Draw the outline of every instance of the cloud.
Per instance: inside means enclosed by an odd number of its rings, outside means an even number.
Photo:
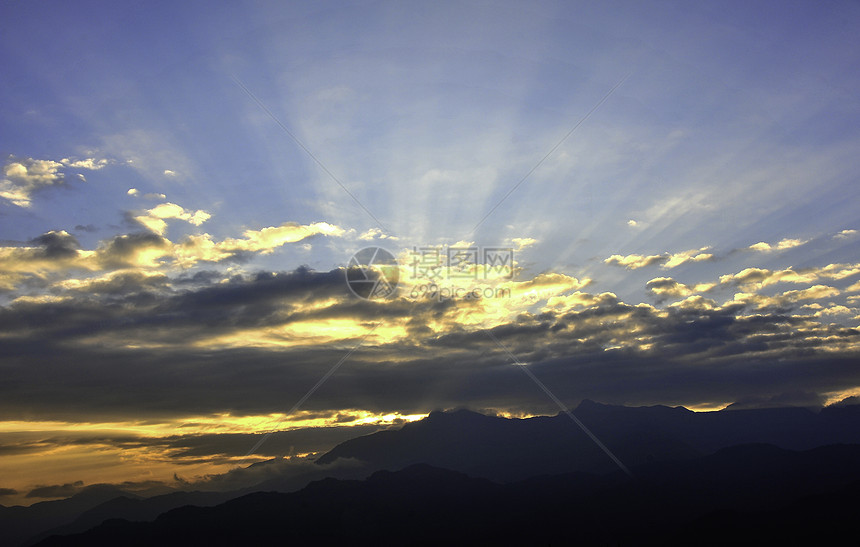
[[[49,160],[37,160],[30,158],[21,160],[10,160],[4,167],[4,177],[0,182],[0,196],[18,206],[24,208],[30,207],[33,194],[39,190],[52,186],[64,184],[64,174],[58,170],[62,167],[61,163]]]
[[[534,238],[512,238],[511,241],[515,246],[514,251],[520,251],[528,247],[535,245],[538,241]]]
[[[685,251],[669,255],[667,260],[663,267],[669,269],[676,267],[688,262],[699,262],[713,259],[713,254],[703,252],[710,248],[708,245],[699,249]]]
[[[18,491],[14,489],[10,488],[0,488],[0,497],[12,496],[18,494]]]
[[[841,231],[833,236],[834,239],[847,239],[852,237],[856,235],[859,231],[852,229],[846,229]]]
[[[769,296],[752,293],[738,293],[734,295],[733,302],[740,302],[760,309],[768,307],[781,308],[791,307],[792,305],[805,300],[816,300],[830,298],[839,295],[840,291],[833,287],[822,285],[815,285],[808,288],[800,290],[790,290],[773,296]]]
[[[801,300],[829,298],[840,294],[839,290],[832,287],[821,285],[816,285],[805,289],[788,291],[784,292],[781,296],[793,302]]]
[[[842,305],[837,305],[822,309],[818,311],[813,315],[816,317],[820,317],[828,315],[834,315],[832,316],[843,315],[847,315],[856,313],[856,310]]]
[[[141,194],[139,190],[135,188],[130,188],[127,192],[128,195],[135,197],[142,197],[146,199],[155,199],[162,200],[166,199],[166,195],[163,193],[149,193]]]
[[[250,252],[260,252],[264,254],[272,252],[276,248],[288,243],[294,243],[316,235],[341,236],[345,233],[342,228],[325,222],[318,222],[307,225],[303,225],[292,222],[288,222],[276,227],[268,227],[257,230],[245,230],[243,239],[227,238],[215,246],[225,253]]]
[[[258,230],[245,230],[243,239],[230,238],[220,241],[213,240],[209,234],[191,235],[176,244],[158,233],[148,232],[118,235],[101,241],[94,250],[83,249],[74,236],[62,230],[47,232],[23,244],[0,247],[0,290],[12,291],[26,280],[45,279],[47,275],[68,272],[107,272],[132,268],[154,269],[175,267],[188,269],[200,262],[220,262],[258,254],[265,255],[286,244],[298,242],[317,235],[340,236],[346,232],[339,227],[323,222],[306,225],[289,222],[276,227],[268,227]],[[206,212],[190,213],[186,211],[180,215],[187,216],[189,221],[202,222]],[[159,209],[156,214],[175,214],[177,209]]]
[[[614,293],[606,292],[596,295],[579,291],[577,291],[571,294],[558,296],[552,296],[548,298],[544,310],[552,310],[560,312],[611,304],[617,301],[617,297]]]
[[[59,485],[38,486],[28,492],[25,497],[28,498],[67,498],[79,492],[83,489],[83,481],[74,481],[76,482]]]
[[[40,277],[48,272],[77,268],[90,269],[86,262],[95,253],[82,250],[78,241],[73,235],[61,230],[47,232],[22,245],[0,247],[0,284],[7,290],[12,290],[24,279]]]
[[[0,247],[0,280],[6,279],[11,285],[7,289],[15,288],[20,281],[26,278],[42,278],[51,273],[78,271],[86,271],[90,272],[138,267],[154,268],[160,265],[159,259],[170,255],[173,247],[168,240],[155,234],[147,233],[121,235],[102,241],[95,250],[82,249],[77,239],[72,235],[64,231],[49,231],[21,246]]]
[[[687,285],[680,283],[669,277],[660,277],[649,280],[646,284],[646,288],[653,294],[662,299],[671,298],[687,297],[694,294],[705,292],[713,288],[717,284],[713,283],[703,283],[692,285]]]
[[[155,207],[144,212],[143,214],[133,217],[136,221],[151,231],[163,236],[167,228],[167,224],[164,219],[176,219],[185,221],[195,226],[199,226],[211,218],[211,214],[202,210],[191,212],[176,204],[168,202],[160,204]]]
[[[33,195],[39,191],[49,187],[65,185],[65,176],[61,169],[65,167],[78,169],[97,170],[102,168],[109,164],[111,160],[90,158],[79,160],[71,160],[65,157],[60,161],[46,160],[29,158],[19,159],[10,156],[3,168],[5,178],[0,179],[0,198],[4,198],[19,207],[26,208],[31,207]],[[86,178],[82,174],[78,174],[77,178],[86,182]]]
[[[604,264],[620,266],[633,270],[656,264],[661,264],[664,269],[671,269],[689,262],[699,262],[713,259],[713,254],[704,252],[711,248],[708,246],[697,249],[693,249],[676,253],[664,253],[656,255],[642,255],[636,254],[626,255],[621,255],[615,254],[604,260]]]
[[[109,159],[104,159],[87,158],[80,160],[72,160],[68,158],[64,158],[59,162],[64,166],[73,168],[93,170],[98,170],[103,168],[112,163]]]
[[[820,408],[824,404],[825,398],[820,394],[804,391],[797,391],[789,393],[783,393],[767,397],[759,397],[755,396],[745,397],[727,406],[725,410],[735,410],[769,408],[799,407]]]
[[[631,270],[645,267],[653,264],[665,262],[667,258],[667,254],[655,255],[640,255],[636,254],[626,255],[619,255],[615,254],[604,260],[604,263],[611,265],[623,266],[624,267]]]
[[[678,308],[687,311],[694,311],[698,310],[703,311],[710,311],[718,309],[720,307],[715,300],[706,298],[700,295],[692,295],[678,302],[669,305],[671,307]]]
[[[399,238],[395,236],[388,235],[382,232],[382,230],[378,228],[371,228],[364,232],[359,235],[358,239],[365,241],[371,241],[375,239],[381,239],[398,240]]]
[[[320,412],[353,407],[374,412],[427,412],[427,404],[552,411],[481,329],[490,328],[496,338],[568,402],[582,396],[629,403],[727,401],[761,392],[783,393],[798,389],[825,392],[860,384],[860,373],[854,365],[860,346],[860,331],[821,323],[812,315],[792,315],[790,307],[838,295],[834,287],[815,286],[774,296],[741,295],[722,305],[695,294],[668,308],[622,302],[612,293],[591,294],[581,289],[585,281],[549,273],[520,282],[539,300],[462,301],[397,299],[384,303],[362,301],[348,294],[342,269],[323,272],[302,269],[290,272],[235,276],[222,282],[180,285],[177,279],[116,274],[54,287],[64,299],[20,301],[0,309],[0,326],[8,352],[0,361],[8,388],[0,386],[0,411],[9,412],[23,405],[37,415],[62,411],[79,418],[109,412],[114,419],[139,419],[180,415],[212,415],[222,412],[259,415],[282,411],[285,401],[298,401],[319,376],[381,322],[340,372],[308,402],[306,409]],[[814,367],[816,376],[798,372]]]
[[[514,283],[515,289],[518,294],[522,294],[531,292],[552,294],[556,294],[586,287],[590,284],[591,279],[587,278],[580,279],[564,274],[552,272],[538,274],[532,278],[524,281]]]
[[[257,230],[247,230],[243,233],[244,238],[227,238],[219,242],[214,241],[209,234],[193,235],[186,238],[174,247],[174,258],[177,264],[183,267],[189,267],[201,261],[210,262],[219,262],[235,258],[249,253],[270,254],[276,249],[288,243],[295,243],[317,235],[321,235],[338,237],[346,234],[342,228],[325,222],[319,222],[307,225],[289,222],[276,227],[268,227]]]
[[[784,250],[797,247],[803,245],[810,240],[806,240],[785,238],[773,245],[763,242],[759,242],[748,247],[749,250],[763,252],[770,252],[780,250]]]
[[[118,270],[99,277],[82,279],[68,279],[57,282],[53,286],[64,291],[72,291],[84,293],[113,294],[126,294],[148,288],[158,288],[167,287],[169,280],[168,276],[162,273],[132,270]]]
[[[720,284],[727,285],[741,286],[747,290],[754,289],[760,289],[778,283],[813,283],[821,279],[841,280],[855,275],[860,274],[860,263],[849,264],[843,263],[835,263],[820,267],[813,267],[797,269],[789,268],[781,270],[772,270],[761,268],[747,268],[735,274],[727,274],[719,277]]]
[[[157,267],[160,259],[170,254],[172,250],[172,245],[170,241],[159,235],[151,233],[138,233],[117,236],[101,243],[97,249],[92,255],[88,255],[86,263],[92,269],[120,269],[130,267]]]

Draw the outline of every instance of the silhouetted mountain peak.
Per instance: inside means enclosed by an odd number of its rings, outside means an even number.
[[[581,413],[593,414],[608,413],[625,413],[630,415],[648,413],[666,413],[685,414],[694,412],[682,406],[671,407],[664,405],[656,405],[635,407],[622,405],[616,405],[601,403],[588,399],[583,399],[577,407],[572,412],[577,415]]]
[[[420,462],[494,480],[510,481],[538,475],[577,472],[601,473],[614,469],[614,464],[581,429],[564,414],[518,419],[489,416],[465,409],[451,411],[435,411],[423,420],[342,443],[318,459],[318,463],[329,463],[338,458],[351,458],[365,463],[372,470],[398,470]],[[683,407],[653,406],[632,407],[604,404],[585,399],[572,413],[628,467],[648,462],[683,460],[702,456],[733,445],[764,443],[785,449],[804,450],[828,444],[860,442],[860,421],[854,408],[844,407],[818,413],[799,407],[754,409],[696,413]]]
[[[606,404],[596,402],[590,399],[583,399],[574,411],[585,411],[602,409],[607,408],[611,406]]]
[[[446,424],[457,423],[478,423],[485,422],[496,417],[492,416],[488,416],[468,409],[455,409],[446,411],[440,410],[433,410],[425,419],[412,423],[429,424],[433,424],[442,423]]]

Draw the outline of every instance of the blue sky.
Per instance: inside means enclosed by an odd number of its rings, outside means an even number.
[[[10,351],[0,364],[13,381],[3,389],[7,434],[23,434],[13,420],[57,420],[59,430],[77,431],[83,419],[120,431],[135,417],[164,420],[165,431],[191,416],[262,416],[285,411],[343,350],[363,339],[384,362],[414,361],[430,369],[392,381],[415,387],[436,364],[452,359],[474,362],[479,377],[506,359],[486,363],[468,337],[483,328],[510,329],[509,343],[571,404],[584,397],[629,404],[680,404],[716,408],[738,400],[814,400],[821,404],[858,392],[860,378],[847,364],[858,352],[860,199],[859,7],[851,2],[692,2],[242,3],[216,7],[208,3],[10,2],[1,7],[0,155],[4,161],[0,194],[0,298]],[[448,245],[514,246],[519,267],[510,302],[378,308],[350,301],[340,271],[355,250],[374,243],[401,254],[415,246]],[[280,370],[296,387],[280,400],[246,387],[257,405],[228,400],[229,372],[212,370],[212,398],[182,407],[182,394],[120,410],[108,402],[76,405],[67,415],[55,405],[59,392],[72,398],[92,396],[93,385],[35,385],[72,347],[83,378],[122,356],[135,364],[106,384],[122,392],[146,363],[188,390],[203,389],[173,367],[179,353],[192,361],[205,353],[226,367],[240,351],[267,373],[272,355],[288,355],[297,368]],[[309,400],[322,417],[342,411],[412,415],[456,405],[518,413],[556,412],[535,394],[467,390],[470,376],[413,392],[409,403],[335,381],[329,393]],[[813,383],[776,366],[752,382],[728,375],[709,390],[684,367],[698,358],[718,363],[731,354],[739,365],[790,361],[815,372]],[[677,372],[620,388],[588,368],[614,350],[630,352],[609,361],[639,367],[662,359],[677,363]],[[619,332],[532,339],[535,347],[519,346],[517,328],[588,324],[603,313]],[[693,337],[682,343],[668,330],[718,325],[765,325]],[[285,308],[266,308],[256,296],[276,287]],[[46,362],[23,372],[35,346],[45,347]],[[371,319],[392,321],[365,341]],[[165,474],[178,455],[159,460]],[[35,484],[20,479],[21,493]]]

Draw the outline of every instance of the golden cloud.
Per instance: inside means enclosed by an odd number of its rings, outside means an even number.
[[[695,294],[705,292],[716,286],[716,283],[701,283],[693,285],[688,285],[678,282],[670,277],[659,277],[649,280],[646,284],[646,288],[655,295],[662,297],[686,297]]]
[[[199,226],[210,218],[211,214],[202,210],[191,212],[176,204],[168,202],[158,205],[154,208],[148,210],[143,214],[133,218],[148,229],[160,235],[164,235],[167,225],[164,219],[177,219],[185,221],[195,226]]]
[[[805,268],[797,270],[790,268],[779,270],[772,270],[760,268],[747,268],[735,274],[722,275],[719,279],[720,284],[735,284],[743,287],[747,290],[754,288],[761,288],[781,282],[792,283],[812,283],[820,279],[830,279],[839,280],[860,273],[860,263],[856,264],[831,264],[818,268]]]
[[[773,245],[763,242],[759,242],[749,246],[748,249],[753,251],[764,252],[768,252],[788,249],[800,246],[808,242],[808,240],[794,239],[786,238]]]
[[[620,266],[633,270],[656,264],[660,264],[665,269],[671,269],[688,262],[698,262],[713,259],[713,254],[704,252],[711,248],[708,246],[697,249],[693,249],[676,253],[665,253],[654,255],[641,255],[637,254],[623,255],[615,254],[604,260],[604,264]]]

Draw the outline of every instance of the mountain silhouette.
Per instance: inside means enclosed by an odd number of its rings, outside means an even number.
[[[801,408],[734,410],[698,413],[677,406],[625,407],[585,401],[573,411],[627,466],[634,469],[637,481],[684,492],[705,485],[718,492],[721,484],[734,485],[740,476],[749,481],[771,481],[762,492],[780,492],[770,499],[727,495],[726,507],[756,510],[756,504],[766,507],[797,496],[794,490],[780,491],[776,487],[785,482],[784,473],[769,473],[791,463],[792,453],[834,444],[860,444],[860,406],[834,406],[815,412]],[[341,478],[358,479],[380,470],[396,471],[421,465],[457,472],[464,476],[506,484],[508,496],[531,500],[541,508],[545,497],[586,496],[620,487],[627,478],[579,427],[565,415],[517,419],[489,416],[466,410],[432,413],[421,421],[343,442],[316,460],[322,464],[348,457],[362,463],[341,471]],[[69,499],[35,504],[30,507],[0,507],[0,544],[29,545],[53,534],[76,534],[107,521],[147,521],[182,505],[209,506],[253,492],[265,491],[292,492],[308,484],[287,476],[229,493],[180,492],[143,499],[108,486],[90,489]],[[825,474],[815,481],[834,491],[850,484],[840,474],[831,482]],[[802,485],[811,496],[819,491],[809,485]],[[705,507],[696,513],[707,523]],[[319,477],[330,474],[321,464]],[[708,467],[709,458],[716,458],[714,469]],[[768,465],[757,466],[760,459]]]
[[[31,545],[51,535],[64,535],[83,532],[98,525],[107,520],[114,519],[123,519],[131,521],[145,521],[152,520],[168,510],[187,505],[204,506],[216,505],[237,496],[234,492],[198,492],[177,492],[145,498],[133,497],[126,493],[99,504],[81,513],[72,521],[38,534],[28,539],[23,545]]]
[[[418,462],[501,481],[520,480],[531,476],[579,471],[602,473],[615,469],[613,462],[567,415],[514,419],[488,416],[466,410],[433,412],[426,419],[404,425],[401,429],[383,431],[343,442],[318,459],[318,463],[330,463],[339,458],[352,458],[365,462],[373,469],[401,469]],[[696,413],[681,407],[623,407],[584,401],[573,412],[627,467],[653,461],[676,461],[709,454],[721,448],[747,443],[765,443],[788,449],[801,450],[835,443],[860,443],[860,407],[847,407],[816,412],[801,408],[738,410]]]
[[[14,506],[10,507],[0,506],[0,544],[7,545],[18,545],[38,533],[67,523],[78,517],[81,513],[107,501],[123,495],[133,496],[116,487],[108,485],[93,485],[66,499],[50,501],[37,502],[30,506]]]
[[[108,521],[82,534],[49,537],[40,546],[103,545],[198,545],[273,544],[356,545],[506,544],[653,545],[795,543],[809,537],[823,542],[854,531],[851,516],[860,508],[860,445],[835,445],[799,452],[762,444],[731,447],[706,456],[679,462],[650,463],[634,468],[634,480],[617,471],[602,475],[575,473],[538,477],[505,485],[420,463],[396,472],[379,471],[362,481],[327,479],[315,482],[295,493],[256,492],[213,507],[182,507],[165,513],[152,522]]]

